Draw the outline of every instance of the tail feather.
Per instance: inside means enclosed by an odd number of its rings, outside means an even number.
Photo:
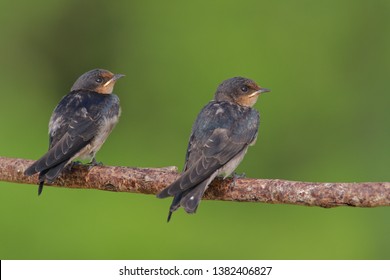
[[[175,195],[171,204],[167,220],[167,222],[169,222],[174,211],[175,211],[181,206],[183,207],[186,212],[191,214],[196,212],[197,208],[206,189],[210,181],[210,179],[208,179],[189,189]]]
[[[184,192],[183,193],[179,193],[176,195],[174,197],[170,207],[168,216],[167,221],[168,222],[169,222],[174,211],[176,211],[180,206],[180,202]]]
[[[42,194],[44,183],[47,182],[51,183],[52,182],[59,176],[61,171],[63,170],[67,163],[66,161],[65,161],[49,169],[43,170],[40,172],[39,177],[38,196]],[[27,168],[26,172],[28,170]]]
[[[43,190],[44,182],[45,181],[41,181],[39,184],[38,189],[38,196],[40,196]]]
[[[173,213],[174,212],[171,211],[170,210],[167,218],[167,222],[169,222]]]
[[[34,174],[40,172],[37,170],[36,169],[37,162],[35,162],[25,170],[24,175],[29,176],[33,175]]]
[[[52,182],[59,176],[61,172],[64,169],[65,165],[69,162],[65,161],[49,169],[45,175],[45,180],[48,182]]]
[[[170,196],[168,192],[169,191],[169,187],[166,188],[161,191],[161,192],[156,195],[157,198],[165,198]]]
[[[203,195],[211,181],[218,175],[218,170],[212,174],[202,181],[194,185],[189,187],[184,190],[179,191],[178,185],[180,185],[181,177],[169,186],[160,192],[157,196],[159,198],[164,198],[170,196],[174,196],[172,203],[170,207],[168,216],[167,221],[169,222],[172,216],[173,212],[177,210],[179,207],[183,207],[186,212],[192,214],[190,213],[195,213],[197,209]]]
[[[187,192],[185,195],[183,195],[180,201],[180,205],[183,207],[186,212],[191,214],[196,212],[197,209],[203,195],[210,181],[211,180],[206,180],[201,183]]]
[[[197,165],[189,169],[182,173],[180,177],[169,186],[160,192],[157,196],[159,198],[165,198],[171,196],[175,196],[180,193],[183,193],[193,188],[198,185],[200,185],[205,181],[206,181],[210,178],[215,178],[216,171],[209,170],[206,172],[201,172],[202,170],[198,171],[198,167],[202,165]]]

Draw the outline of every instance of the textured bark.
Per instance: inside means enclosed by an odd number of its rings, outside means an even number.
[[[272,179],[258,179],[244,178],[234,179],[228,178],[224,180],[216,178],[205,193],[204,199],[249,202],[258,202],[280,204],[289,204],[326,207],[345,206],[365,207],[390,206],[390,182],[341,183],[321,183],[303,182]],[[96,189],[110,191],[127,192],[149,194],[156,194],[175,180],[179,175],[176,167],[154,168],[139,168],[104,166],[97,166],[91,167],[84,165],[75,165],[70,169],[66,169],[62,174],[52,185],[57,186],[71,188]],[[8,158],[0,157],[0,181],[37,185],[37,175],[28,177],[23,174],[25,169],[32,164],[32,160]]]

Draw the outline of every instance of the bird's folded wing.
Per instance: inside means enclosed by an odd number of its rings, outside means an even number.
[[[64,162],[64,161],[68,161],[73,157],[83,148],[88,145],[96,133],[98,126],[98,119],[93,120],[84,118],[74,118],[69,125],[66,133],[62,136],[58,142],[54,143],[47,153],[38,160],[25,171],[25,175],[31,175],[42,171],[50,168]]]
[[[224,165],[226,163],[233,158],[248,145],[246,141],[235,141],[235,139],[230,136],[230,130],[218,128],[214,130],[214,131],[203,146],[198,148],[192,146],[191,154],[189,160],[193,163],[188,165],[188,169],[181,174],[180,178],[176,181],[168,188],[162,191],[158,196],[161,198],[174,195],[197,185],[205,180]],[[196,157],[196,162],[192,161]]]

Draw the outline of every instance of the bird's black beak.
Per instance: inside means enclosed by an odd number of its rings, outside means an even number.
[[[120,78],[126,76],[123,74],[115,74],[112,79],[116,80],[115,81],[119,79]]]
[[[114,76],[103,85],[105,87],[111,83],[115,82],[120,78],[126,76],[123,74],[115,74]]]
[[[269,92],[272,90],[265,88],[261,88],[259,91],[259,93],[264,93]]]
[[[262,93],[268,92],[272,91],[266,88],[260,88],[260,89],[256,91],[249,95],[250,98],[256,96],[257,96]]]

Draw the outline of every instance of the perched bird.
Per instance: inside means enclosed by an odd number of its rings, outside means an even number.
[[[257,85],[254,81],[241,77],[236,77],[223,81],[218,87],[213,100],[204,107],[199,114],[193,126],[187,150],[184,171],[178,179],[158,194],[157,198],[164,198],[170,196],[174,196],[168,215],[168,223],[173,212],[182,206],[187,213],[195,213],[203,195],[208,186],[215,177],[221,175],[225,178],[232,173],[242,160],[249,146],[255,143],[260,120],[259,113],[251,107],[256,103],[259,94],[270,91]]]
[[[56,179],[64,168],[76,158],[84,160],[92,160],[90,164],[96,164],[95,155],[117,123],[121,112],[118,97],[112,93],[116,81],[125,75],[119,74],[114,74],[109,71],[101,69],[95,69],[85,73],[79,77],[73,85],[70,92],[63,97],[53,112],[49,124],[49,151],[25,170],[25,175],[29,176],[39,172],[39,181],[38,196],[42,192],[44,183],[47,182],[51,183]]]

